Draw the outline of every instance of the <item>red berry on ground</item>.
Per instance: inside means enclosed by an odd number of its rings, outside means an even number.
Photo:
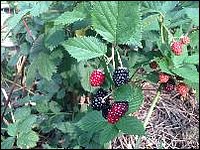
[[[98,69],[96,70],[95,70],[91,73],[90,78],[90,84],[93,86],[99,86],[103,85],[103,84],[105,80],[105,76],[102,70]]]
[[[159,79],[160,83],[166,83],[169,79],[170,78],[169,75],[168,75],[164,73],[160,73],[159,75]]]
[[[189,92],[189,88],[188,87],[185,83],[182,82],[180,83],[176,86],[176,91],[181,95],[185,97],[188,92]]]
[[[125,114],[128,110],[128,102],[126,101],[117,101],[119,102],[114,102],[108,112],[107,119],[109,123],[114,124],[119,121],[120,118],[125,115]]]
[[[174,41],[171,45],[171,49],[174,54],[177,55],[181,55],[182,53],[182,43],[178,41]]]
[[[181,43],[184,44],[189,44],[190,42],[190,38],[187,36],[182,36],[180,40]]]
[[[170,78],[166,83],[163,83],[163,87],[166,92],[172,92],[174,90],[175,86],[176,83],[175,83],[174,79]]]

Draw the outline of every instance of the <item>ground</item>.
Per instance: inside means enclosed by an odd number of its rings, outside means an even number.
[[[141,137],[140,143],[137,136],[129,135],[123,135],[113,140],[109,148],[116,149],[130,149],[134,148],[145,149],[188,149],[192,148],[193,149],[199,149],[199,103],[193,95],[189,95],[186,99],[181,99],[175,91],[168,93],[162,91],[158,102],[157,103],[153,113],[149,122],[146,129],[148,135]],[[137,112],[133,114],[135,116],[144,121],[145,118],[155,96],[158,86],[152,85],[146,82],[144,82],[143,89],[145,98],[143,104]]]

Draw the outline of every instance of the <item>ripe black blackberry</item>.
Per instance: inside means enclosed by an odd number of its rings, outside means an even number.
[[[102,108],[102,116],[106,119],[107,119],[108,113],[111,108],[111,105],[110,104],[106,106],[107,107]]]
[[[129,70],[125,67],[118,67],[118,68],[114,70],[113,74],[112,78],[113,76],[113,81],[116,87],[117,86],[118,87],[124,84],[128,83],[129,79]]]
[[[106,107],[110,104],[109,99],[109,97],[105,98],[108,94],[108,92],[101,88],[100,89],[99,88],[95,94],[94,94],[92,98],[91,105],[92,109],[100,111],[101,109],[102,111],[102,108]]]

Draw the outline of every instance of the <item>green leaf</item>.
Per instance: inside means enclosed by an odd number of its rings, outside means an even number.
[[[188,56],[184,61],[185,63],[194,64],[199,64],[199,54],[193,54],[195,55]]]
[[[62,107],[56,102],[55,101],[51,101],[49,104],[49,107],[51,111],[55,113],[59,113],[60,112]]]
[[[19,136],[17,142],[17,146],[24,149],[32,148],[36,146],[39,139],[39,137],[36,132],[32,131],[31,131],[27,133],[23,133],[19,134]]]
[[[41,113],[45,113],[48,112],[49,108],[48,103],[48,101],[44,100],[39,100],[41,101],[37,101],[36,104],[36,110]]]
[[[124,85],[120,87],[115,90],[113,94],[114,94],[114,100],[119,101],[128,101],[129,103],[129,111],[126,113],[131,113],[136,111],[140,106],[142,103],[144,99],[144,98],[141,88],[130,86],[132,85]]]
[[[90,65],[86,64],[82,62],[81,61],[78,65],[78,73],[80,77],[81,84],[84,89],[85,90],[89,92],[92,92],[96,89],[90,85],[89,77],[92,72],[94,69],[95,68]]]
[[[143,125],[141,121],[136,118],[135,118],[131,116],[126,116],[122,117],[119,121],[119,122],[116,123],[116,127],[124,133],[127,134],[139,135],[143,135],[145,134],[145,130]]]
[[[196,90],[196,93],[195,94],[197,99],[199,100],[199,83],[192,82],[186,79],[185,78],[184,83],[185,83],[189,86]]]
[[[31,84],[33,80],[36,75],[36,71],[39,71],[39,74],[44,78],[48,80],[48,81],[51,80],[51,76],[52,76],[55,71],[56,73],[56,67],[54,63],[50,58],[52,58],[48,55],[50,54],[43,53],[41,52],[38,57],[34,59],[31,65],[29,66],[27,74],[27,84],[29,85]]]
[[[8,130],[8,134],[11,136],[16,136],[18,131],[18,122],[14,122],[16,123],[9,124],[7,130]]]
[[[37,116],[35,115],[31,115],[27,117],[24,119],[25,120],[19,122],[18,128],[18,132],[28,132],[32,129],[32,125],[36,122]]]
[[[97,38],[93,37],[75,37],[77,38],[72,38],[66,41],[62,44],[67,51],[71,54],[71,56],[75,58],[78,62],[82,60],[87,60],[98,57],[102,56],[107,52],[107,48],[105,44],[101,43]]]
[[[13,146],[15,141],[15,137],[9,137],[2,142],[1,143],[1,149],[12,149]]]
[[[45,41],[45,46],[51,50],[51,51],[55,48],[62,42],[63,42],[65,38],[65,34],[64,29],[60,29],[60,28],[56,26],[57,27],[54,27],[49,30],[48,31],[46,34],[45,40],[44,43]]]
[[[195,69],[194,71],[191,67],[185,66],[182,67],[173,69],[172,70],[173,72],[178,75],[182,77],[183,77],[183,78],[195,83],[199,83],[199,74]]]
[[[199,8],[185,8],[185,10],[188,16],[192,21],[192,22],[195,26],[199,26],[199,12]],[[198,14],[198,15],[194,15],[194,14]]]
[[[113,125],[108,124],[104,127],[103,131],[101,131],[99,136],[100,144],[104,144],[110,141],[117,136],[119,131],[116,127],[117,126]]]
[[[39,18],[39,15],[43,13],[48,11],[50,6],[52,2],[53,1],[41,1],[39,2],[35,2],[37,3],[33,5],[33,6],[30,10],[30,15],[32,15],[34,17],[38,16]]]
[[[163,73],[164,72],[167,73],[171,75],[174,75],[172,71],[170,70],[168,66],[169,66],[169,64],[166,58],[163,58],[161,59],[155,62],[157,62],[159,66],[159,67]]]
[[[87,113],[80,121],[76,123],[77,126],[86,131],[93,132],[95,132],[99,130],[102,130],[107,123],[107,122],[102,116],[101,112],[96,111],[92,111],[92,112]]]
[[[83,20],[86,16],[84,13],[76,10],[75,10],[71,12],[66,11],[68,12],[65,12],[54,21],[54,25],[68,25],[77,21]]]
[[[194,31],[196,32],[192,32],[190,35],[189,33],[190,42],[190,46],[193,47],[193,48],[197,46],[198,48],[199,46],[199,31]]]
[[[188,56],[187,47],[185,46],[183,46],[182,50],[183,50],[182,54],[178,56],[176,55],[172,52],[171,53],[171,59],[175,68],[177,68],[181,66],[182,66],[182,65],[184,61]]]
[[[157,20],[158,18],[158,14],[154,14],[156,15],[151,15],[147,17],[142,20],[143,24],[143,30],[159,30],[160,28]]]
[[[141,41],[142,35],[142,23],[141,18],[140,7],[138,2],[118,1],[110,1],[108,2],[95,2],[93,7],[92,16],[92,23],[96,32],[100,34],[104,39],[112,43],[123,44],[136,44],[140,46],[141,46],[140,39]]]
[[[71,138],[75,138],[75,139],[82,133],[81,129],[77,127],[74,123],[68,122],[60,122],[56,124],[55,123],[55,127],[62,131],[62,133],[69,135]]]
[[[31,110],[29,106],[28,107],[26,106],[22,107],[21,107],[17,109],[14,113],[15,119],[18,120],[23,120],[24,119],[28,116],[30,116],[31,112]]]
[[[21,11],[17,14],[15,14],[11,17],[9,18],[7,23],[10,31],[11,30],[14,28],[15,28],[15,27],[21,20],[23,16],[27,14],[30,10],[28,9],[24,9],[26,10]]]
[[[87,147],[89,144],[92,138],[92,135],[94,135],[89,132],[86,132],[82,134],[78,137],[78,142],[80,146]]]

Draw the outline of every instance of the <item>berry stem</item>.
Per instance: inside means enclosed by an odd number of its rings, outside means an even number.
[[[153,112],[154,107],[155,107],[158,100],[160,96],[160,89],[158,89],[155,97],[149,110],[147,114],[147,116],[145,120],[144,121],[144,125],[143,123],[144,127],[145,129],[151,116]],[[138,149],[139,147],[139,143],[140,145],[142,136],[139,136],[137,140],[135,145],[135,149]]]
[[[110,96],[111,94],[112,96],[112,92],[110,93],[103,98],[102,100],[104,100]]]
[[[153,110],[155,107],[158,100],[160,96],[160,91],[158,88],[158,90],[155,97],[149,110],[147,114],[147,116],[145,120],[144,121],[144,127],[145,129],[151,116],[153,112]]]
[[[115,70],[115,66],[114,53],[114,44],[112,44],[112,59],[113,67]]]
[[[118,57],[118,60],[120,64],[120,67],[123,67],[122,61],[118,50],[116,49]]]

